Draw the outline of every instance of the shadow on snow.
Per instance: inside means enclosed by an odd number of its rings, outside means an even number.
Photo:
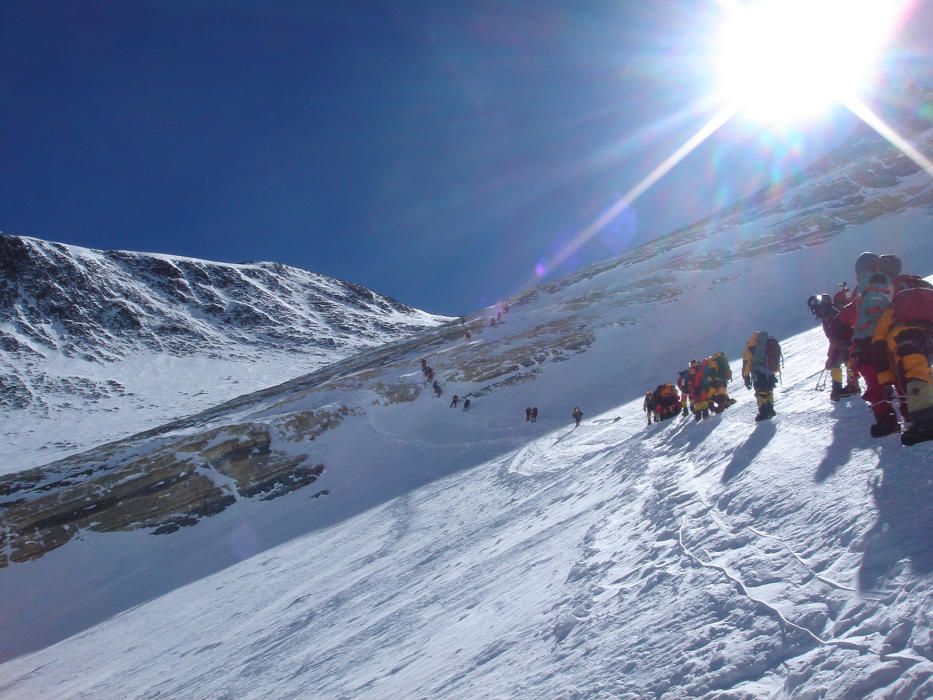
[[[767,445],[776,433],[776,427],[772,419],[758,423],[746,441],[733,452],[732,458],[722,474],[721,481],[724,485],[747,468]]]
[[[872,490],[878,513],[878,520],[863,540],[863,557],[858,576],[860,590],[879,588],[902,559],[910,560],[913,571],[918,576],[933,572],[933,472],[929,465],[933,462],[933,452],[927,444],[910,448],[909,460],[904,458],[904,447],[882,447],[879,465],[883,473],[874,479]]]

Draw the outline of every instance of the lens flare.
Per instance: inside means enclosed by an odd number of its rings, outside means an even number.
[[[721,99],[736,105],[742,115],[761,122],[784,123],[814,116],[826,111],[832,104],[861,94],[870,83],[878,66],[883,48],[904,11],[906,3],[898,0],[766,0],[755,4],[722,3],[727,14],[718,43],[717,71],[719,75]]]

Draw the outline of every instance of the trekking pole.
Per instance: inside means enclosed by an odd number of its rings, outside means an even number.
[[[824,391],[826,387],[826,381],[825,379],[826,371],[825,367],[820,373],[814,388],[817,391]]]

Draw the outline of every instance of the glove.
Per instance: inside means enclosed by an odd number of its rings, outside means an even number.
[[[752,388],[752,383],[750,375],[745,375],[747,376],[743,376],[744,382],[746,389],[751,390]]]
[[[827,370],[831,370],[833,366],[832,359],[833,358],[827,358],[827,359],[824,365],[824,369]]]

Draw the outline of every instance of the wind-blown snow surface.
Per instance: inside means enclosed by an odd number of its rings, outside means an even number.
[[[681,697],[929,697],[933,690],[929,609],[933,565],[930,445],[909,449],[867,437],[867,413],[857,400],[832,406],[824,393],[814,392],[814,372],[826,343],[816,329],[785,341],[786,367],[775,421],[754,425],[754,399],[742,390],[733,409],[700,425],[680,419],[645,428],[637,399],[586,419],[577,431],[558,420],[491,430],[503,413],[461,415],[426,399],[421,407],[442,414],[447,425],[426,437],[416,422],[399,422],[382,415],[356,427],[360,441],[377,434],[409,446],[413,464],[442,471],[448,455],[495,434],[522,433],[524,443],[474,468],[452,474],[345,521],[282,545],[117,617],[58,645],[1,666],[5,697],[480,697],[604,698]],[[237,532],[229,522],[229,546],[236,546]]]
[[[355,284],[275,263],[227,264],[175,256],[118,251],[101,251],[16,236],[0,237],[0,474],[33,467],[195,412],[229,399],[312,371],[364,349],[378,346],[451,319],[425,313]]]
[[[916,211],[855,226],[816,245],[699,267],[683,263],[753,235],[742,228],[696,246],[600,267],[516,300],[503,325],[463,338],[378,355],[359,383],[340,386],[299,379],[111,450],[114,461],[151,449],[150,444],[227,423],[263,422],[305,407],[346,404],[362,410],[314,441],[313,458],[328,466],[312,494],[299,490],[270,504],[245,500],[196,526],[162,537],[133,533],[88,533],[38,560],[0,570],[4,656],[29,651],[77,632],[72,638],[0,666],[1,690],[8,697],[689,697],[929,697],[933,654],[930,626],[933,442],[904,449],[894,437],[879,441],[868,438],[869,414],[858,399],[834,405],[813,387],[825,356],[825,341],[805,310],[805,298],[845,276],[858,252],[867,248],[901,253],[910,272],[933,270],[928,214]],[[775,420],[756,426],[752,396],[733,384],[739,404],[700,425],[680,419],[645,428],[640,406],[644,389],[668,380],[690,359],[722,349],[735,358],[750,332],[759,326],[782,338],[787,362]],[[419,382],[418,359],[424,352],[445,382],[446,396],[385,405],[371,389],[377,382]],[[505,381],[457,380],[466,364],[512,357],[523,339],[543,356]],[[537,330],[559,322],[593,334],[581,353],[548,358],[548,337]],[[475,395],[470,413],[446,407],[451,393]],[[575,403],[587,414],[581,427],[572,431],[569,413]],[[523,423],[523,407],[540,406],[539,423]],[[348,371],[368,368],[362,355]]]

